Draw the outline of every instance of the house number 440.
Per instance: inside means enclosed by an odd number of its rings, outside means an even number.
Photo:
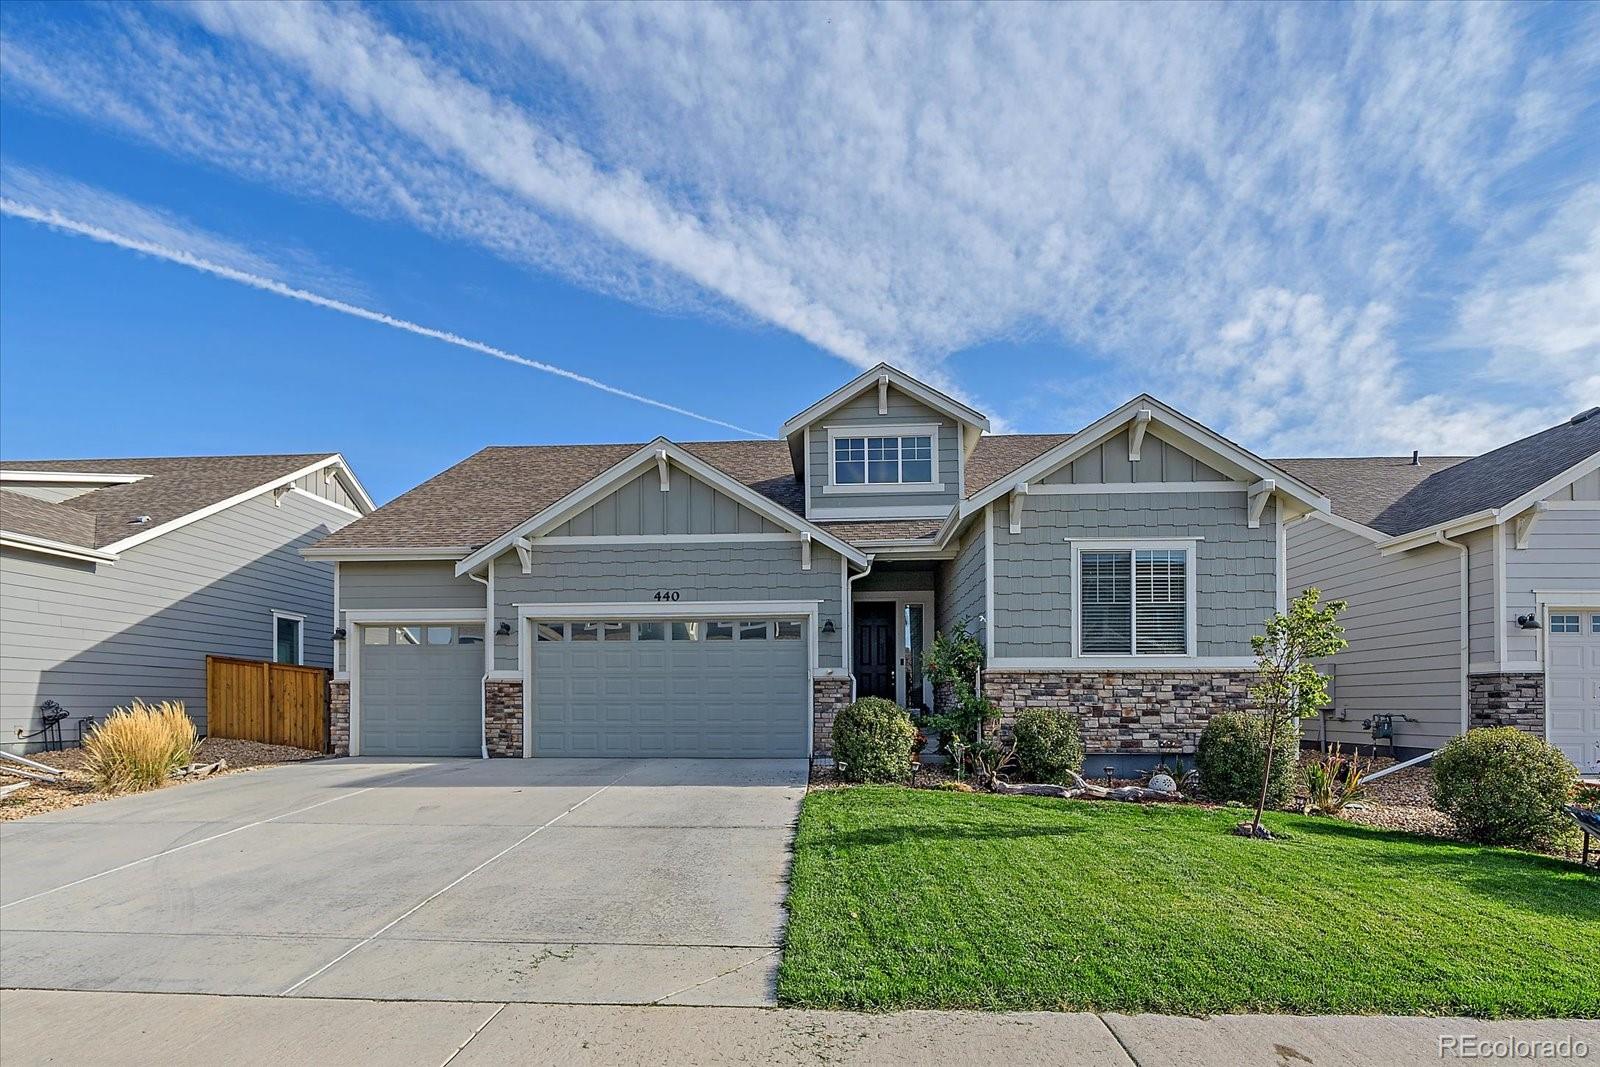
[[[680,593],[676,590],[660,590],[654,593],[653,599],[658,602],[670,601],[674,602],[680,600]]]

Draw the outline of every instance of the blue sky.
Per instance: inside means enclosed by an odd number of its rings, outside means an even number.
[[[1600,400],[1600,5],[1206,6],[229,5],[94,6],[16,2],[0,12],[0,448],[7,457],[343,450],[378,499],[386,499],[488,443],[725,438],[731,429],[282,293],[308,293],[552,364],[667,405],[764,433],[871,362],[886,358],[953,391],[1014,431],[1073,430],[1142,389],[1273,455],[1477,451],[1516,438]]]

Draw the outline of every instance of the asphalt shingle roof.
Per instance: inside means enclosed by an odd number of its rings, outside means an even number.
[[[57,503],[33,502],[54,510],[47,512],[14,502],[13,497],[30,499],[19,493],[6,492],[0,526],[13,530],[12,522],[35,524],[36,529],[49,525],[88,540],[72,540],[67,543],[99,548],[184,516],[284,476],[336,453],[321,453],[242,456],[171,457],[64,460],[0,460],[0,468],[11,470],[146,475],[137,482],[102,487]],[[136,525],[132,520],[146,514],[150,521]],[[14,532],[33,533],[25,527]]]
[[[93,515],[65,507],[58,503],[44,501],[10,490],[0,489],[0,529],[7,531],[85,548],[95,547],[95,520]]]
[[[1403,534],[1503,506],[1600,451],[1600,411],[1597,407],[1566,422],[1476,457],[1422,457],[1420,465],[1413,466],[1409,458],[1315,459],[1274,460],[1276,464],[1314,484],[1330,497],[1335,512],[1392,536]]]

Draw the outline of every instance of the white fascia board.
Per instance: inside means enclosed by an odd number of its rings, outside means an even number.
[[[99,473],[75,471],[46,471],[22,469],[0,469],[0,483],[35,484],[60,484],[105,485],[129,484],[148,478],[148,474],[112,473]]]
[[[80,561],[115,563],[119,557],[111,552],[10,531],[0,531],[0,547],[4,547],[57,556]]]
[[[865,566],[868,558],[844,541],[759,494],[665,438],[658,437],[586,483],[459,562],[454,572],[459,576],[481,567],[510,548],[519,540],[561,523],[647,466],[657,462],[657,452],[664,451],[671,462],[778,525],[797,533],[810,533],[821,543],[859,566]]]
[[[1315,512],[1296,517],[1295,521],[1302,519],[1314,519],[1328,524],[1342,530],[1355,534],[1375,543],[1380,544],[1388,540],[1388,536],[1370,527],[1333,512]]]
[[[341,453],[335,453],[334,458],[338,464],[335,474],[351,495],[356,498],[360,506],[359,510],[364,515],[376,510],[377,506],[346,460]]]
[[[1379,546],[1382,555],[1392,555],[1405,552],[1415,548],[1436,544],[1441,536],[1454,537],[1497,525],[1503,521],[1495,509],[1489,509],[1469,515],[1458,517],[1447,522],[1388,538]]]
[[[438,560],[458,560],[472,551],[471,546],[411,547],[341,547],[321,548],[314,545],[299,551],[302,558],[358,562],[358,561],[409,560],[431,561]]]
[[[120,553],[163,535],[219,513],[267,492],[288,486],[300,478],[343,461],[336,452],[299,469],[235,495],[105,546],[103,550],[107,552]]]
[[[1551,494],[1600,469],[1600,453],[1595,453],[1519,497],[1495,510],[1502,520],[1515,516]]]
[[[756,601],[652,602],[514,603],[518,616],[523,619],[556,620],[644,620],[725,616],[741,617],[808,617],[817,614],[822,600],[770,601]]]
[[[1141,394],[1058,445],[1020,467],[962,504],[963,514],[973,514],[1008,493],[1015,484],[1025,481],[1035,483],[1052,471],[1112,438],[1146,409],[1150,411],[1149,434],[1166,439],[1171,435],[1181,439],[1176,443],[1202,452],[1202,458],[1215,457],[1227,465],[1250,474],[1253,480],[1270,478],[1276,483],[1276,493],[1285,495],[1318,513],[1331,511],[1329,500],[1315,489],[1146,394]]]
[[[980,412],[934,390],[887,363],[880,363],[785,422],[780,429],[780,435],[785,438],[824,417],[829,413],[864,392],[877,388],[880,377],[887,376],[890,384],[932,409],[948,416],[961,424],[979,427],[985,431],[990,429],[989,419]]]
[[[362,516],[361,512],[332,500],[317,495],[297,486],[291,486],[288,491],[291,495],[297,495],[315,503],[325,506],[346,515],[358,518]]]

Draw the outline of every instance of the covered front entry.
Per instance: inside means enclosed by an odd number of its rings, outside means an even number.
[[[1600,773],[1600,609],[1552,609],[1549,614],[1547,647],[1546,724],[1548,742],[1563,752],[1583,773]]]
[[[680,617],[628,620],[529,616],[532,662],[530,751],[533,756],[803,758],[810,752],[810,619],[731,615],[711,617]]]
[[[359,627],[356,753],[366,756],[477,756],[483,747],[481,683],[484,666],[483,628],[481,624],[429,624],[425,625],[364,625]]]

